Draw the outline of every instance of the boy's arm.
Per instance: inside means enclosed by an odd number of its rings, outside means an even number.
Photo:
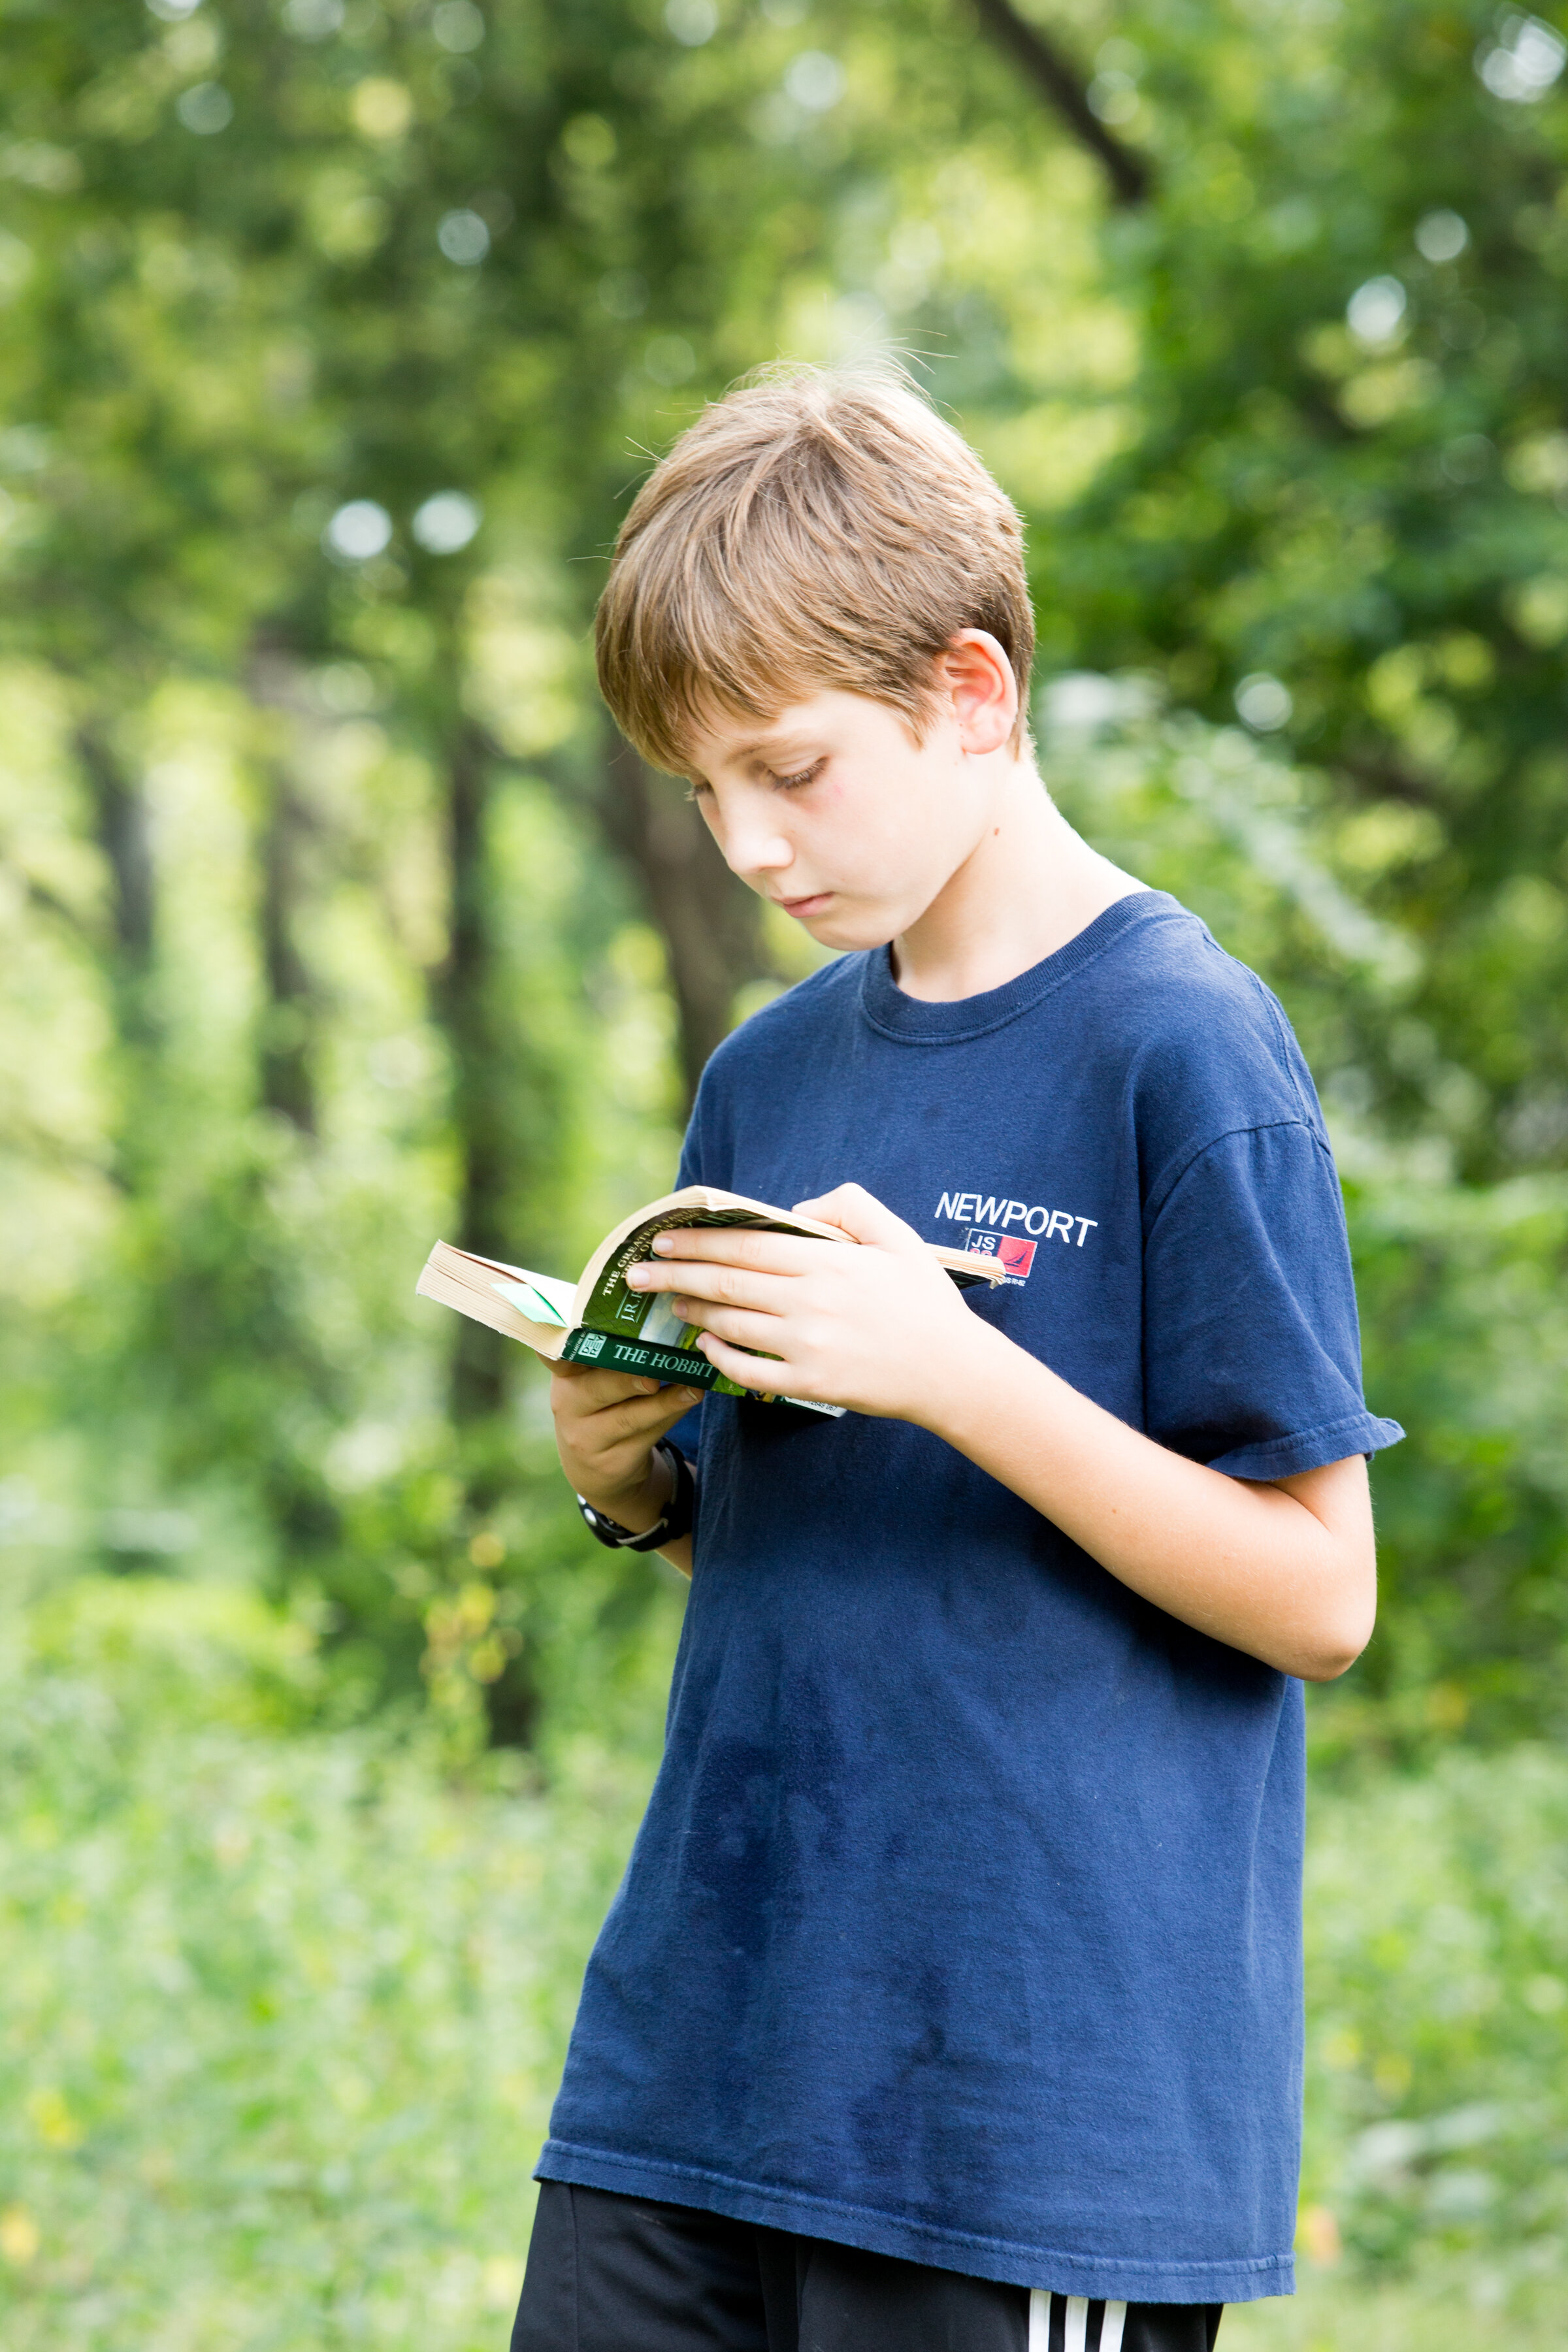
[[[656,1381],[575,1364],[553,1365],[550,1397],[562,1469],[576,1493],[620,1525],[638,1534],[655,1527],[670,1497],[668,1464],[652,1448],[703,1397],[702,1390],[661,1386]],[[689,1578],[692,1571],[692,1538],[689,1535],[660,1548],[660,1555]]]
[[[857,1249],[734,1230],[683,1231],[660,1238],[659,1262],[628,1271],[635,1286],[674,1293],[683,1319],[703,1328],[703,1349],[725,1374],[744,1382],[756,1370],[741,1348],[762,1349],[784,1360],[773,1377],[794,1392],[927,1427],[1029,1503],[1130,1588],[1184,1622],[1283,1671],[1314,1681],[1332,1679],[1353,1663],[1373,1630],[1376,1565],[1365,1466],[1360,1455],[1268,1485],[1236,1479],[1174,1454],[1120,1421],[970,1312],[911,1229],[855,1185],[801,1207],[870,1245]]]
[[[1314,1681],[1331,1680],[1353,1664],[1372,1633],[1375,1603],[1375,1557],[1366,1465],[1359,1455],[1269,1484],[1237,1480],[1170,1452],[1092,1402],[987,1326],[975,1325],[991,1345],[976,1350],[973,1373],[930,1427],[1045,1515],[1128,1586],[1182,1621],[1289,1673]]]

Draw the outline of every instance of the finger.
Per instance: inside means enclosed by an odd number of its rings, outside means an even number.
[[[699,1343],[719,1370],[742,1387],[769,1394],[787,1392],[798,1395],[810,1395],[810,1388],[784,1360],[761,1358],[733,1347],[711,1334],[704,1333]]]
[[[682,1387],[660,1391],[655,1398],[640,1397],[605,1406],[596,1412],[571,1423],[574,1439],[580,1448],[601,1454],[630,1440],[645,1444],[681,1420],[705,1392]]]
[[[771,1353],[777,1350],[780,1339],[780,1318],[775,1315],[731,1307],[718,1306],[690,1298],[676,1301],[675,1311],[700,1333],[713,1333],[731,1344],[752,1348]]]
[[[760,1273],[725,1265],[689,1264],[628,1269],[640,1276],[634,1287],[646,1295],[655,1293],[675,1294],[777,1314],[784,1311],[795,1285],[795,1278]]]
[[[860,1185],[848,1182],[816,1199],[795,1203],[795,1213],[837,1225],[855,1241],[900,1254],[925,1250],[921,1234]]]
[[[626,1413],[637,1418],[645,1418],[666,1409],[676,1396],[686,1397],[688,1409],[695,1398],[684,1384],[675,1388],[656,1383],[651,1391],[626,1397],[608,1399],[579,1417],[591,1420],[599,1418],[605,1413]]]
[[[671,1427],[702,1404],[708,1391],[704,1387],[683,1386],[665,1391],[665,1427]]]
[[[705,1390],[682,1387],[663,1391],[653,1405],[640,1410],[637,1435],[648,1440],[662,1435],[679,1423],[700,1403],[706,1393]]]
[[[595,1446],[609,1441],[611,1433],[656,1432],[689,1410],[703,1392],[682,1386],[675,1390],[652,1381],[635,1383],[609,1373],[594,1384],[563,1381],[558,1389],[552,1388],[551,1402],[552,1415],[563,1429],[579,1433]],[[621,1417],[606,1422],[605,1415]]]
[[[803,1272],[825,1244],[806,1237],[733,1228],[707,1229],[681,1228],[658,1235],[653,1244],[654,1262],[686,1261],[717,1261],[776,1273]]]

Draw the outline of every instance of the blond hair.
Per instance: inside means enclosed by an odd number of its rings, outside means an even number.
[[[800,370],[773,371],[706,408],[642,485],[621,530],[595,624],[603,696],[626,736],[656,766],[680,772],[691,737],[716,708],[763,720],[825,688],[863,694],[900,710],[918,740],[933,711],[933,659],[962,628],[986,630],[1003,646],[1018,683],[1020,712],[1014,741],[1023,744],[1034,635],[1018,515],[971,447],[893,372]]]

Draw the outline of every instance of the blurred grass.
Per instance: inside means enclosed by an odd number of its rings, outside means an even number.
[[[73,1587],[22,1632],[0,1697],[8,1795],[0,1844],[0,2334],[7,2352],[44,2352],[68,2341],[88,2352],[295,2352],[348,2344],[448,2352],[504,2342],[530,2227],[531,2181],[585,1954],[635,1825],[653,1759],[574,1746],[555,1756],[549,1796],[503,1784],[510,1756],[453,1774],[428,1725],[310,1730],[300,1717],[321,1698],[319,1666],[294,1630],[250,1596],[152,1580]]]
[[[331,1727],[331,1694],[308,1634],[244,1591],[130,1579],[84,1581],[12,1623],[0,1691],[7,1801],[0,1832],[0,2337],[8,2352],[305,2352],[348,2344],[399,2352],[500,2352],[520,2278],[532,2201],[529,2170],[543,2131],[585,1951],[618,1871],[653,1764],[651,1750],[574,1739],[531,1781],[516,1755],[454,1767],[426,1719]],[[1374,1769],[1316,1799],[1310,1869],[1309,2140],[1301,2296],[1229,2315],[1232,2352],[1546,2352],[1563,2342],[1568,2071],[1568,1761],[1541,1748],[1452,1753],[1418,1778]]]
[[[1568,1764],[1557,1750],[1524,1744],[1491,1755],[1456,1748],[1418,1774],[1377,1768],[1316,1795],[1311,1809],[1307,1886],[1308,2071],[1300,2296],[1230,2315],[1226,2352],[1559,2352],[1568,2332]]]

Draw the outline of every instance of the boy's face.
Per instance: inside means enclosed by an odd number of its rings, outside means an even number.
[[[1001,769],[1012,770],[1011,712],[973,711],[969,703],[991,704],[994,693],[968,693],[962,654],[939,661],[940,691],[934,716],[918,742],[900,711],[867,697],[827,688],[763,721],[712,712],[690,747],[694,796],[728,864],[753,890],[783,908],[825,947],[849,951],[882,945],[910,929],[925,914],[988,835]]]

